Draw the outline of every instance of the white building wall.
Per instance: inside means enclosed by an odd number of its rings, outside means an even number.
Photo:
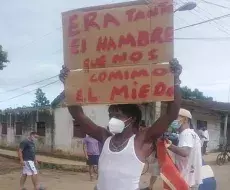
[[[17,113],[8,114],[5,120],[4,119],[4,123],[7,123],[7,133],[6,135],[2,134],[2,125],[0,120],[0,146],[7,148],[18,148],[19,145],[21,141],[28,137],[31,131],[35,130],[36,132],[36,126],[35,128],[36,122],[33,116],[32,115],[32,111],[30,114],[26,113],[28,117],[22,117],[21,119],[17,120],[17,118],[20,113],[21,112]],[[53,126],[53,115],[51,114],[39,114],[39,115],[46,124],[45,132],[45,136],[41,136],[39,137],[37,142],[36,143],[36,149],[41,152],[50,152],[52,147],[52,132],[51,130]],[[16,135],[16,122],[19,121],[23,123],[22,134],[20,135]]]
[[[66,151],[68,151],[70,147],[68,146],[71,144],[72,136],[73,124],[72,119],[67,109],[68,108],[56,108],[54,112],[54,121],[55,126],[54,133],[54,139],[55,149]]]
[[[65,107],[61,107],[63,108],[59,108],[55,109],[54,113],[55,117],[55,138],[54,136],[55,144],[54,142],[56,151],[60,151],[71,154],[77,155],[81,155],[83,154],[82,145],[82,139],[80,138],[74,138],[73,135],[73,120],[67,108]],[[108,125],[109,118],[108,117],[108,106],[104,105],[94,105],[90,106],[84,106],[83,109],[85,114],[93,121],[98,125],[104,127]]]
[[[220,116],[216,115],[211,115],[207,113],[203,113],[198,111],[194,111],[192,112],[193,118],[193,124],[197,125],[197,120],[200,120],[207,121],[207,125],[210,138],[210,140],[208,144],[207,150],[210,151],[218,149],[219,145],[220,135],[220,128],[221,123]]]

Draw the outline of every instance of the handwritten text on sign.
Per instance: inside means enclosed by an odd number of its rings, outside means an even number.
[[[173,9],[172,0],[167,0],[166,2],[157,4],[151,3],[148,6],[144,0],[143,3],[123,4],[119,6],[114,5],[108,8],[95,8],[83,10],[75,10],[63,13],[64,50],[65,63],[70,70],[81,68],[102,68],[116,66],[144,64],[149,62],[156,63],[168,62],[173,56]]]
[[[151,65],[147,65],[127,67],[121,67],[101,69],[93,69],[86,73],[83,70],[79,71],[71,71],[67,79],[66,84],[66,96],[68,104],[95,104],[106,103],[111,104],[132,102],[133,103],[137,103],[155,101],[168,101],[173,100],[174,96],[173,74],[170,71],[169,65],[163,64],[155,64]]]

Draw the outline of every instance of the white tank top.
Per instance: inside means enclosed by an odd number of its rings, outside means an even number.
[[[137,158],[134,147],[134,141],[135,135],[133,135],[129,140],[125,148],[119,152],[112,152],[109,147],[110,142],[112,137],[109,137],[105,142],[99,161],[99,175],[97,187],[97,190],[139,190],[139,183],[142,172],[144,167],[144,163],[143,163]]]

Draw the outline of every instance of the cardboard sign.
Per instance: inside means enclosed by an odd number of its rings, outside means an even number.
[[[80,104],[110,104],[137,103],[157,101],[170,101],[174,99],[173,86],[173,76],[169,70],[169,65],[157,64],[160,63],[169,62],[173,57],[173,4],[172,0],[163,0],[152,3],[156,1],[137,0],[139,1],[79,9],[63,13],[63,26],[64,60],[65,64],[71,71],[65,85],[65,91],[68,105]]]
[[[75,71],[71,71],[66,81],[66,96],[68,104],[72,105],[76,104],[80,104],[84,105],[89,104],[123,104],[128,102],[133,103],[138,103],[156,101],[168,101],[173,100],[174,96],[174,86],[173,75],[170,71],[168,64],[149,64],[149,65],[121,67],[112,68],[96,69],[89,70],[89,72],[85,72],[84,70]]]
[[[82,68],[92,69],[93,68],[102,68],[118,66],[142,65],[150,62],[153,63],[158,63],[167,62],[173,58],[173,4],[172,0],[162,0],[161,3],[156,3],[152,0],[148,1],[137,0],[139,1],[102,6],[73,10],[62,14],[63,20],[64,61],[68,68],[72,70]]]

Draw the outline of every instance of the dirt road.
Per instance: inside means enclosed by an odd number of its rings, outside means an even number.
[[[95,182],[90,182],[87,174],[60,171],[52,170],[41,170],[40,179],[43,185],[47,187],[47,190],[66,190],[77,189],[92,190],[95,185]],[[14,190],[18,189],[19,180],[20,174],[20,168],[19,164],[15,161],[8,159],[0,157],[0,190]],[[212,165],[217,179],[218,186],[218,190],[229,190],[230,184],[230,163],[229,165],[219,166]],[[31,182],[29,178],[26,185],[28,190],[32,190]],[[148,184],[148,176],[145,176],[143,180],[144,186]],[[162,189],[158,187],[161,184],[159,180],[156,189]]]

